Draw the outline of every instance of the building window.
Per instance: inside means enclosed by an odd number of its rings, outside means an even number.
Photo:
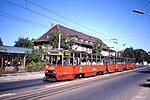
[[[94,43],[90,42],[91,45]]]
[[[92,49],[88,49],[90,50],[87,52],[92,53]]]
[[[88,43],[87,39],[85,42],[88,44]]]

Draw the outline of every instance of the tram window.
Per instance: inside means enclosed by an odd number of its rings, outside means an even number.
[[[107,59],[107,63],[110,64],[114,64],[114,60],[113,57],[111,57]]]
[[[68,58],[64,58],[63,65],[66,66],[70,65],[70,59]]]
[[[62,56],[58,56],[57,59],[57,65],[61,65],[62,63]]]
[[[77,65],[81,65],[81,59],[79,57],[75,59],[77,59]]]
[[[76,55],[78,56],[76,57],[80,57],[80,53]]]
[[[89,53],[87,56],[88,60],[87,58],[87,65],[91,65],[91,60],[92,62],[91,57],[91,55]]]
[[[97,61],[96,60],[96,55],[93,55],[92,61],[92,65],[96,65]]]
[[[84,58],[82,58],[81,63],[81,65],[86,65],[86,59]]]
[[[80,57],[80,53],[75,53],[75,56],[74,65],[80,65],[81,63]]]
[[[76,53],[74,53],[74,57],[78,57],[78,54]]]
[[[50,57],[50,64],[52,65],[56,65],[57,61],[57,55],[53,55],[51,56]]]
[[[75,58],[74,59],[73,65],[78,65],[78,60],[79,59]]]
[[[73,65],[73,58],[70,58],[70,65]]]

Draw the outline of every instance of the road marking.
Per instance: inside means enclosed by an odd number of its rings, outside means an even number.
[[[98,77],[92,77],[83,79],[81,80],[88,80],[93,79]]]
[[[46,86],[45,87],[47,88],[59,86],[69,84],[71,82],[66,82],[62,83],[52,85]]]
[[[0,97],[11,96],[12,95],[16,95],[16,93],[6,93],[8,94],[4,94],[0,95]]]
[[[137,96],[134,98],[145,99],[146,97],[141,96]]]

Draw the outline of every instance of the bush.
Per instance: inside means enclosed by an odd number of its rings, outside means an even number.
[[[33,67],[32,63],[29,63],[27,66],[27,70],[28,72],[32,72]]]
[[[32,62],[28,64],[27,67],[29,72],[36,71],[41,71],[43,66],[45,63],[46,62],[40,62],[34,63],[36,62]]]
[[[5,70],[2,71],[2,74],[7,74],[14,73],[14,67],[6,67]]]

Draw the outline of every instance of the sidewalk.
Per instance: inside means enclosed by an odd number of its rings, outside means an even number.
[[[6,82],[10,82],[19,81],[26,80],[39,79],[44,77],[45,75],[44,76],[44,71],[39,71],[41,72],[33,72],[19,73],[5,74],[1,77],[0,78],[0,83]]]

